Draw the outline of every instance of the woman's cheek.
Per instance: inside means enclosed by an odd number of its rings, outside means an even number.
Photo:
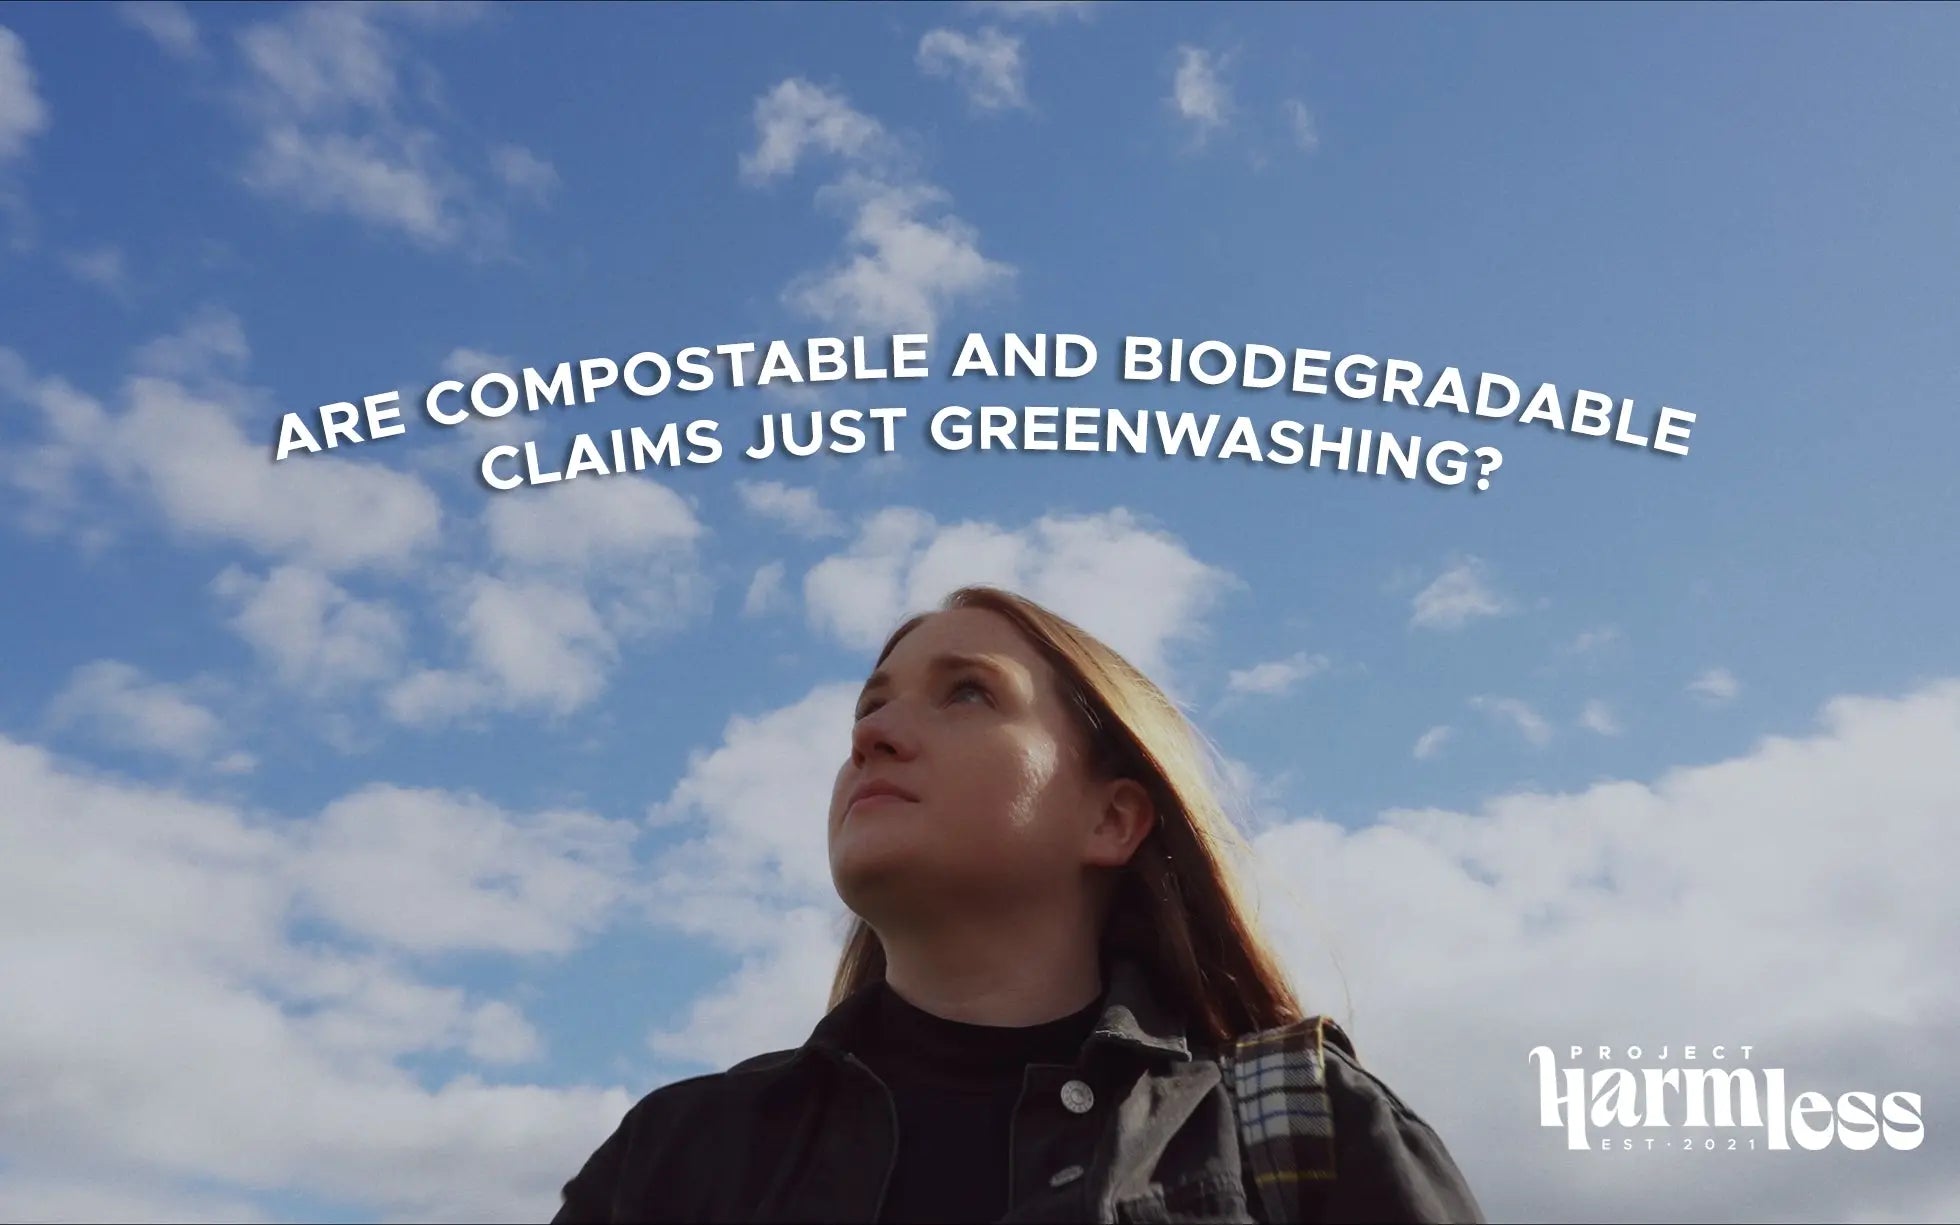
[[[834,776],[828,811],[829,820],[834,823],[841,813],[845,779],[848,768],[848,762],[838,768],[838,773]]]
[[[1011,823],[1015,828],[1025,830],[1035,826],[1040,820],[1044,805],[1054,782],[1060,755],[1052,741],[1039,738],[1025,738],[1020,741],[1011,767],[1002,771],[1001,778],[1012,780],[1013,795],[1008,805]]]

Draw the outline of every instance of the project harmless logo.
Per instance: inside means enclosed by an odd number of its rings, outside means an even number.
[[[1744,1061],[1751,1059],[1752,1046],[1680,1047],[1683,1064],[1695,1062],[1700,1049],[1718,1066],[1666,1066],[1671,1053],[1667,1045],[1657,1049],[1660,1066],[1608,1066],[1619,1060],[1638,1065],[1644,1060],[1641,1047],[1586,1047],[1570,1046],[1568,1058],[1577,1066],[1596,1051],[1598,1067],[1559,1067],[1552,1047],[1532,1048],[1527,1060],[1538,1068],[1541,1126],[1566,1128],[1569,1149],[1622,1149],[1789,1150],[1792,1138],[1801,1149],[1816,1151],[1836,1143],[1853,1150],[1870,1150],[1882,1139],[1894,1150],[1919,1148],[1924,1138],[1920,1093],[1899,1091],[1878,1094],[1849,1090],[1832,1099],[1816,1091],[1789,1092],[1783,1068],[1722,1067],[1730,1050],[1739,1050]],[[1750,1134],[1679,1136],[1655,1133],[1678,1125],[1686,1128],[1744,1130]],[[1593,1140],[1587,1128],[1614,1131]]]

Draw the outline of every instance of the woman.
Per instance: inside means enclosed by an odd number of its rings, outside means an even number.
[[[864,687],[827,816],[831,877],[855,919],[835,975],[830,1010],[803,1045],[660,1088],[643,1099],[567,1185],[557,1221],[1391,1221],[1482,1221],[1478,1205],[1436,1133],[1358,1063],[1337,1026],[1304,1016],[1274,957],[1244,915],[1223,856],[1232,830],[1208,785],[1201,742],[1165,694],[1110,648],[1037,604],[995,588],[967,587],[893,632]]]

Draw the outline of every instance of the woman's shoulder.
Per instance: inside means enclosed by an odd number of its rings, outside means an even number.
[[[615,1128],[562,1189],[562,1204],[553,1221],[559,1223],[610,1221],[621,1215],[619,1206],[644,1204],[655,1190],[674,1204],[689,1180],[712,1183],[723,1172],[732,1150],[731,1139],[749,1134],[764,1115],[763,1091],[772,1080],[768,1073],[791,1062],[796,1050],[766,1052],[724,1069],[678,1079],[652,1089],[630,1107]]]
[[[1375,1069],[1363,1063],[1350,1040],[1330,1023],[1327,1028],[1330,1032],[1321,1049],[1324,1081],[1331,1097],[1346,1102],[1351,1108],[1363,1107],[1370,1112],[1384,1113],[1407,1125],[1429,1128],[1428,1122],[1412,1108]]]
[[[625,1122],[643,1124],[683,1120],[706,1111],[745,1104],[772,1081],[772,1074],[786,1068],[800,1053],[798,1047],[767,1052],[746,1058],[724,1069],[702,1073],[669,1082],[650,1090],[629,1110]]]
[[[1270,1096],[1286,1091],[1324,1094],[1329,1100],[1345,1106],[1348,1113],[1385,1114],[1425,1129],[1429,1126],[1374,1069],[1364,1064],[1352,1039],[1338,1023],[1326,1016],[1310,1016],[1291,1024],[1243,1036],[1234,1043],[1232,1057],[1240,1086]]]
[[[1324,1071],[1335,1140],[1334,1176],[1330,1184],[1329,1219],[1391,1219],[1370,1214],[1387,1210],[1397,1219],[1428,1222],[1482,1222],[1485,1218],[1458,1165],[1437,1130],[1374,1070],[1364,1065],[1350,1044],[1325,1043],[1323,1047]]]
[[[1346,1031],[1327,1017],[1311,1018],[1240,1040],[1237,1053],[1239,1094],[1251,1110],[1252,1169],[1272,1176],[1290,1194],[1312,1194],[1318,1219],[1397,1220],[1428,1222],[1481,1222],[1485,1217],[1439,1133],[1377,1071],[1363,1063]]]
[[[671,1150],[676,1140],[692,1137],[704,1140],[723,1138],[719,1124],[743,1127],[760,1107],[762,1093],[773,1080],[772,1073],[789,1065],[799,1052],[795,1049],[768,1052],[750,1057],[727,1068],[684,1077],[653,1088],[629,1108],[606,1145],[618,1153],[648,1149]]]

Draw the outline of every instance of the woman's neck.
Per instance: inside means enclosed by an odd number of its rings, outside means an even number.
[[[901,999],[941,1019],[996,1026],[1030,1026],[1068,1016],[1091,1004],[1102,990],[1099,944],[1091,927],[1057,931],[1056,924],[1015,926],[995,918],[987,923],[923,933],[879,933],[886,957],[886,980]]]

